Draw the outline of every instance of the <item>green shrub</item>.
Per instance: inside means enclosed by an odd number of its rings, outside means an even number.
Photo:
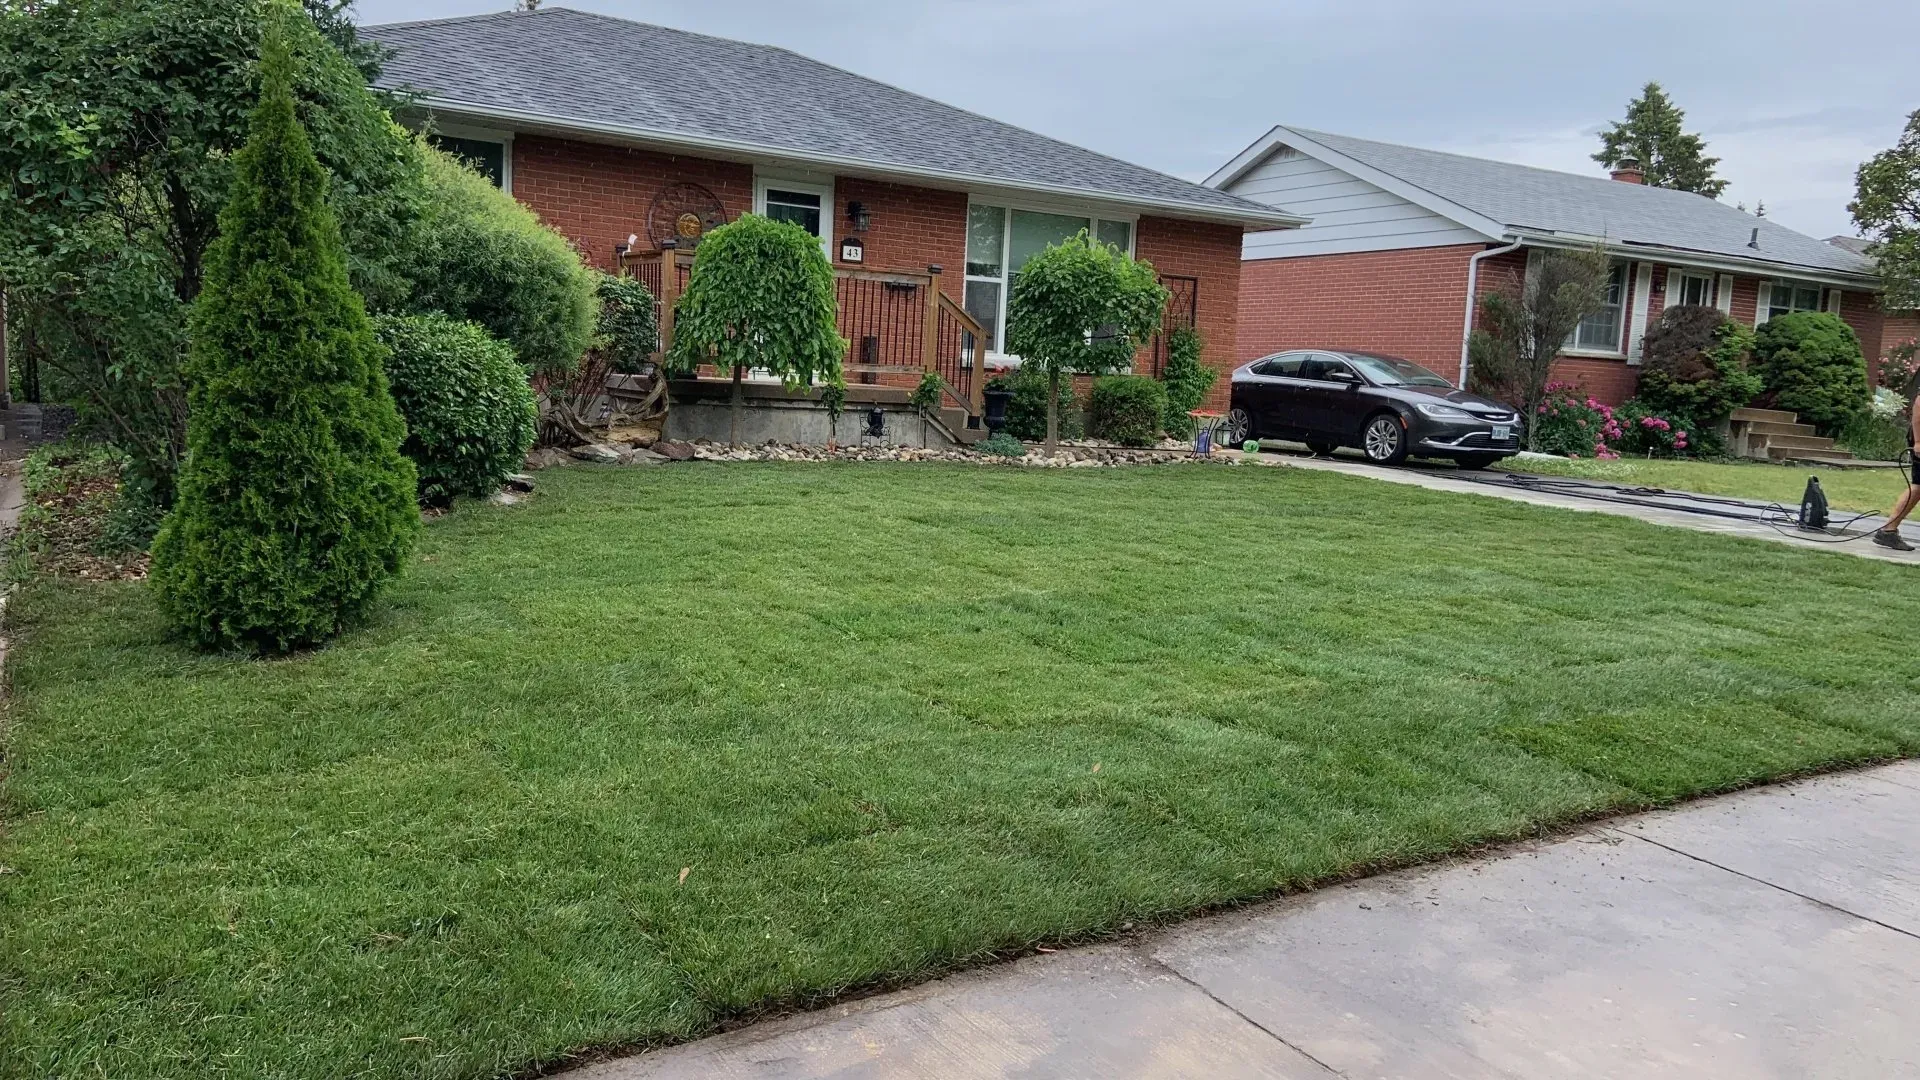
[[[456,496],[484,496],[494,491],[522,464],[535,436],[536,404],[526,374],[509,348],[476,324],[458,322],[438,313],[421,316],[385,316],[375,319],[375,331],[388,350],[386,369],[391,391],[409,430],[401,449],[415,464],[421,501],[442,506]]]
[[[1041,368],[1022,365],[999,383],[1013,395],[1008,401],[1005,430],[1017,438],[1036,442],[1044,440],[1046,435],[1048,380]],[[1084,434],[1084,418],[1075,396],[1071,379],[1061,379],[1056,402],[1059,436],[1066,439],[1078,439]]]
[[[1620,438],[1623,433],[1609,406],[1593,397],[1583,394],[1572,384],[1549,382],[1544,387],[1544,398],[1536,411],[1531,429],[1531,446],[1538,452],[1576,458],[1594,458],[1605,459],[1617,457],[1610,444]]]
[[[1883,387],[1877,391],[1868,410],[1846,421],[1840,428],[1836,437],[1837,444],[1863,460],[1896,461],[1907,448],[1910,429],[1907,400],[1895,391]]]
[[[1837,316],[1826,312],[1796,312],[1771,319],[1758,330],[1754,348],[1758,372],[1776,407],[1797,413],[1802,420],[1832,432],[1868,408],[1870,397],[1866,363],[1858,340],[1851,328]]]
[[[974,447],[976,451],[983,454],[1012,458],[1023,457],[1026,452],[1026,445],[1020,440],[1003,430],[992,434]]]
[[[1143,375],[1115,375],[1094,380],[1089,400],[1088,412],[1090,433],[1095,437],[1109,440],[1127,446],[1142,447],[1151,445],[1158,440],[1168,406],[1166,389],[1159,381]]]
[[[604,354],[612,371],[637,374],[659,346],[659,326],[656,297],[636,278],[595,272],[597,276],[596,294],[598,309],[593,346]]]
[[[1667,309],[1645,336],[1638,395],[1654,411],[1683,414],[1702,427],[1716,425],[1734,410],[1747,404],[1764,389],[1761,378],[1749,368],[1754,332],[1712,307],[1688,305]]]
[[[193,314],[187,373],[190,409],[177,500],[154,543],[151,580],[165,614],[200,646],[282,651],[322,642],[355,616],[400,568],[419,528],[413,465],[398,450],[406,431],[382,373],[382,349],[348,277],[340,233],[326,198],[327,178],[294,114],[285,32],[274,31],[261,59],[263,89],[247,145],[235,157],[235,177]]]
[[[1162,378],[1166,389],[1167,405],[1163,426],[1168,434],[1181,438],[1192,437],[1197,423],[1189,413],[1200,407],[1218,377],[1218,373],[1203,363],[1204,342],[1198,331],[1191,327],[1181,327],[1166,337],[1167,358]]]
[[[936,411],[940,406],[944,392],[943,381],[939,376],[931,371],[924,375],[910,396],[910,403],[914,409],[922,413],[930,413]]]
[[[545,225],[515,199],[448,154],[418,142],[417,151],[424,156],[430,203],[427,250],[421,253],[416,289],[407,309],[418,312],[437,311],[463,321],[475,322],[512,347],[520,362],[537,375],[563,375],[573,369],[593,339],[599,308],[596,298],[596,277],[561,235]]]
[[[1635,397],[1613,411],[1612,418],[1619,434],[1610,441],[1608,449],[1624,457],[1669,457],[1690,456],[1698,452],[1697,423],[1685,415],[1661,409],[1643,398]]]

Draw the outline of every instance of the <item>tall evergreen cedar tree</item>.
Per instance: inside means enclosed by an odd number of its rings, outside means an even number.
[[[382,353],[360,299],[350,286],[339,228],[326,200],[326,177],[294,112],[291,57],[284,25],[272,25],[261,56],[262,92],[206,264],[204,285],[194,307],[187,367],[190,412],[177,501],[154,544],[152,579],[163,608],[184,634],[203,647],[279,652],[321,643],[356,616],[402,564],[419,530],[414,467],[399,452],[405,429],[382,372]]]
[[[1626,118],[1600,133],[1604,148],[1591,157],[1601,165],[1611,168],[1628,158],[1638,160],[1648,185],[1698,193],[1717,199],[1729,183],[1714,176],[1719,159],[1705,155],[1705,144],[1699,135],[1683,131],[1685,112],[1672,102],[1658,83],[1649,81],[1639,97],[1629,103]]]

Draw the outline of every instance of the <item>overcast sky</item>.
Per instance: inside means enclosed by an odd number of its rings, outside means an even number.
[[[1281,123],[1596,175],[1597,135],[1648,79],[1662,81],[1719,158],[1729,202],[1764,203],[1771,219],[1817,237],[1854,232],[1845,208],[1857,164],[1895,141],[1908,112],[1920,107],[1920,4],[1911,0],[1722,4],[1686,0],[1510,3],[1383,0],[947,0],[941,3],[865,0],[546,0],[693,31],[779,45],[943,101],[1180,176],[1199,181],[1271,126]],[[506,10],[512,0],[359,0],[360,21],[374,23]]]

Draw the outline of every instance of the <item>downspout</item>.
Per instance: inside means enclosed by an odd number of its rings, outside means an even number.
[[[1465,314],[1459,364],[1459,389],[1467,389],[1469,374],[1469,349],[1477,298],[1477,279],[1481,261],[1492,256],[1507,254],[1519,249],[1525,241],[1517,239],[1506,246],[1486,249],[1470,257]]]

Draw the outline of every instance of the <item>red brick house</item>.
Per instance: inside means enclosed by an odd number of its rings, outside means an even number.
[[[1636,170],[1618,171],[1608,180],[1285,127],[1275,127],[1208,179],[1209,186],[1308,216],[1305,228],[1250,233],[1244,244],[1239,339],[1243,361],[1286,348],[1318,345],[1376,350],[1406,356],[1452,378],[1467,375],[1466,338],[1477,312],[1469,297],[1516,286],[1539,251],[1602,245],[1615,259],[1607,308],[1583,322],[1558,361],[1557,375],[1614,404],[1633,394],[1644,332],[1668,304],[1710,304],[1753,326],[1785,311],[1816,309],[1836,312],[1858,332],[1869,359],[1881,357],[1884,324],[1870,259],[1700,195],[1645,186]]]
[[[1302,219],[1284,211],[1012,127],[783,50],[559,8],[369,27],[362,34],[392,51],[379,85],[413,94],[417,113],[439,141],[469,157],[603,269],[639,264],[657,290],[673,288],[655,252],[672,245],[680,262],[705,230],[748,211],[796,222],[820,237],[840,280],[842,333],[853,343],[850,365],[872,382],[876,371],[917,371],[936,344],[958,403],[978,402],[973,361],[952,344],[964,336],[990,362],[1000,355],[1008,278],[1029,255],[1082,229],[1151,262],[1176,296],[1167,319],[1199,326],[1219,367],[1235,362],[1242,234],[1298,226]]]

